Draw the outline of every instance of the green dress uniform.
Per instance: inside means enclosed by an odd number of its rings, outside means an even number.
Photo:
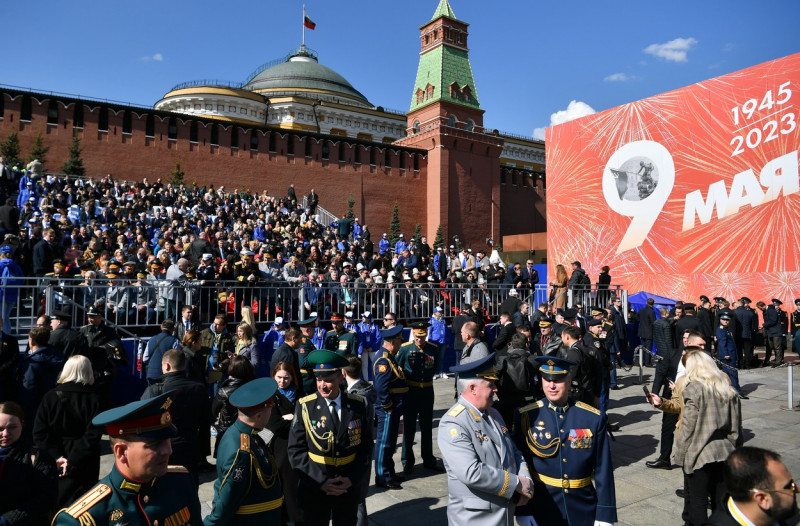
[[[288,454],[292,466],[300,475],[300,497],[304,512],[304,522],[307,526],[328,525],[332,516],[335,525],[356,525],[358,504],[361,499],[361,483],[370,470],[373,439],[371,421],[367,412],[367,403],[363,397],[348,393],[340,388],[338,399],[327,400],[318,391],[298,400],[289,436]],[[314,371],[316,376],[326,376],[341,374],[341,368],[347,365],[346,359],[339,354],[328,350],[317,350],[309,355],[308,362],[315,366]],[[345,476],[352,484],[343,495],[336,496],[326,495],[320,487],[330,480]],[[337,402],[337,415],[333,414],[329,404],[332,400]]]
[[[238,419],[223,436],[218,451],[217,473],[218,477],[214,485],[213,511],[204,520],[204,526],[229,525],[250,525],[267,526],[280,524],[283,497],[276,464],[256,429]]]
[[[135,480],[123,474],[116,463],[107,476],[69,507],[59,511],[53,521],[53,526],[103,526],[108,525],[131,526],[202,526],[199,498],[193,476],[182,466],[170,466],[163,475],[153,477],[149,480]],[[177,430],[172,422],[169,410],[174,390],[153,398],[139,401],[99,413],[92,421],[92,425],[105,426],[108,435],[129,443],[135,441],[149,441],[159,444],[177,435]],[[129,449],[128,455],[134,455]]]
[[[329,331],[326,336],[324,344],[325,349],[336,352],[344,356],[357,355],[358,349],[358,337],[355,332],[348,330],[343,330],[341,334],[334,331]]]
[[[107,476],[102,478],[96,485],[68,508],[60,510],[53,520],[53,526],[101,526],[105,525],[134,526],[165,526],[202,525],[200,506],[196,488],[191,475],[188,470],[180,466],[170,466],[166,474],[147,483],[138,482],[127,478],[121,474],[115,465]]]
[[[437,461],[433,454],[432,441],[432,428],[434,397],[433,378],[438,368],[439,354],[437,345],[427,341],[420,349],[413,341],[400,346],[397,357],[397,364],[404,372],[408,389],[405,400],[403,439],[401,459],[406,475],[411,472],[415,463],[415,456],[412,448],[418,418],[421,432],[421,454],[424,466],[431,469],[438,469]],[[427,335],[427,325],[425,331]]]
[[[214,484],[214,496],[211,513],[203,521],[205,526],[245,525],[274,526],[280,525],[283,494],[278,475],[277,464],[258,434],[260,430],[243,421],[243,415],[250,415],[255,422],[264,417],[264,411],[272,405],[278,384],[271,378],[260,378],[251,381],[238,388],[230,397],[229,402],[240,410],[239,417],[223,436],[218,450],[217,479]]]

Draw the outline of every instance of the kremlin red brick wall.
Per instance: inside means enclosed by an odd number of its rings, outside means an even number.
[[[185,118],[154,110],[108,106],[108,131],[99,130],[100,103],[84,103],[84,127],[73,128],[74,105],[80,101],[58,99],[58,124],[48,124],[48,97],[31,96],[31,119],[27,122],[20,119],[24,93],[2,93],[2,119],[0,123],[0,142],[14,129],[18,132],[23,157],[30,151],[36,134],[42,132],[45,147],[50,147],[44,169],[57,173],[67,158],[74,131],[81,138],[82,158],[88,177],[100,177],[110,173],[119,180],[167,179],[178,161],[187,184],[224,186],[229,190],[239,188],[257,192],[266,191],[273,195],[284,195],[290,184],[294,184],[298,197],[306,195],[313,187],[320,196],[320,206],[337,215],[345,213],[349,197],[355,200],[354,213],[378,235],[388,229],[394,204],[398,204],[402,231],[412,233],[418,221],[425,227],[425,191],[427,172],[427,159],[424,151],[388,146],[390,153],[387,160],[385,146],[344,138],[344,161],[339,160],[339,140],[300,132],[218,123],[218,145],[211,145],[212,126],[216,124],[211,120]],[[123,114],[130,110],[131,133],[123,133]],[[147,114],[153,115],[153,137],[146,137]],[[189,142],[193,119],[197,124],[197,142]],[[238,148],[231,148],[233,125],[238,129]],[[258,135],[258,150],[250,150],[252,133]],[[175,139],[169,139],[170,122],[175,124]],[[327,142],[328,159],[323,159],[323,148]],[[374,165],[370,164],[370,149],[374,150]],[[290,153],[289,141],[293,142],[294,154]],[[269,140],[270,133],[275,135],[274,144]],[[310,151],[306,151],[306,141],[310,141]]]

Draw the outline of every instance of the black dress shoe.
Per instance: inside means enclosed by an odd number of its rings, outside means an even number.
[[[376,487],[393,490],[397,490],[402,489],[402,486],[398,483],[394,481],[390,480],[384,483],[377,483],[376,481]]]
[[[741,394],[739,396],[740,399],[748,400],[749,398],[748,396]]]
[[[407,476],[411,474],[413,471],[413,466],[407,466],[403,468],[403,474]]]
[[[675,492],[676,496],[680,497],[681,498],[685,498],[685,493],[683,488],[677,488]]]
[[[647,461],[645,465],[649,468],[658,469],[672,470],[672,466],[670,462],[662,459],[658,459],[654,461]]]
[[[436,462],[434,463],[429,463],[423,464],[424,468],[434,471],[440,472],[444,472],[446,471],[444,467],[441,463],[442,462]]]
[[[610,389],[613,390],[618,390],[622,389],[622,387],[618,385],[614,386],[611,386]]]

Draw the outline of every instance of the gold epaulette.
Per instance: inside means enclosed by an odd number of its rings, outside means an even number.
[[[316,393],[305,396],[300,399],[299,398],[299,402],[304,404],[316,399]]]
[[[459,403],[454,406],[448,411],[447,415],[453,417],[454,417],[458,415],[462,412],[463,412],[465,408],[466,407]]]
[[[520,414],[529,411],[533,409],[541,408],[545,405],[543,403],[541,400],[537,401],[522,407],[518,410]]]
[[[73,503],[70,507],[63,510],[68,514],[77,519],[78,519],[95,505],[113,492],[110,486],[106,484],[98,484]],[[85,521],[81,521],[82,525]]]
[[[185,467],[180,465],[169,465],[167,469],[167,473],[175,473],[188,474],[189,470]]]
[[[241,433],[240,436],[240,450],[250,453],[250,435],[246,433]]]
[[[602,415],[601,414],[600,410],[590,405],[580,401],[576,402],[575,406],[591,412],[598,415]]]

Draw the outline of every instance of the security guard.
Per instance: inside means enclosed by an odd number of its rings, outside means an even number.
[[[520,409],[515,416],[513,433],[516,444],[526,457],[534,483],[533,497],[528,505],[518,514],[524,516],[532,515],[538,524],[552,526],[593,526],[599,523],[609,524],[617,521],[614,479],[606,428],[606,418],[595,407],[569,399],[570,369],[576,365],[568,360],[551,356],[535,357],[540,364],[539,372],[543,382],[545,398]]]
[[[296,323],[302,333],[302,342],[300,346],[296,351],[298,355],[300,369],[300,373],[303,386],[302,393],[313,393],[316,389],[316,381],[312,366],[309,366],[307,362],[308,355],[316,349],[315,345],[312,341],[317,317],[313,316],[304,320],[301,320]]]
[[[400,483],[402,479],[395,474],[393,457],[396,447],[400,418],[403,413],[406,394],[408,390],[403,370],[398,366],[395,357],[402,343],[403,326],[396,326],[380,331],[382,347],[374,364],[374,386],[377,396],[375,411],[377,425],[375,449],[375,486],[391,489],[401,489]]]
[[[107,476],[69,507],[59,511],[53,521],[53,526],[93,526],[116,525],[141,526],[163,526],[202,525],[200,505],[196,487],[188,470],[179,466],[168,466],[171,450],[170,438],[177,435],[177,429],[172,423],[169,411],[173,392],[167,392],[157,397],[132,403],[100,413],[92,421],[93,425],[104,426],[110,438],[115,464]]]
[[[450,525],[507,526],[513,524],[516,504],[525,504],[532,495],[532,483],[528,466],[519,450],[514,444],[500,413],[491,406],[496,390],[495,353],[488,356],[472,362],[454,367],[453,371],[458,373],[459,399],[441,419],[438,429],[438,442],[447,469],[448,491],[449,496],[447,509],[448,521]]]
[[[358,345],[358,336],[352,331],[345,329],[344,324],[344,316],[340,313],[335,313],[331,315],[331,321],[333,329],[327,333],[324,343],[324,349],[337,352],[343,356],[353,355],[357,355]]]
[[[254,525],[265,526],[280,525],[283,494],[278,476],[277,464],[262,439],[258,434],[268,423],[274,402],[273,398],[277,390],[277,383],[271,378],[259,378],[245,384],[234,391],[229,400],[232,405],[238,408],[238,418],[222,438],[217,455],[217,479],[214,484],[214,496],[211,513],[203,521],[205,526],[228,525]]]
[[[438,367],[439,353],[436,344],[426,341],[428,330],[424,321],[412,324],[412,341],[401,346],[397,356],[397,363],[404,372],[409,389],[406,398],[406,407],[404,413],[404,425],[402,454],[401,458],[405,474],[410,474],[415,463],[414,453],[412,447],[416,430],[417,417],[419,417],[421,436],[421,453],[424,467],[437,471],[444,471],[437,458],[433,456],[432,441],[432,428],[434,397],[433,378]]]
[[[348,365],[348,360],[338,353],[327,350],[317,350],[309,354],[307,364],[314,365],[317,392],[299,399],[289,435],[288,455],[291,465],[300,475],[300,486],[301,504],[305,511],[304,522],[305,526],[328,526],[332,517],[334,526],[355,526],[357,521],[357,510],[361,495],[361,484],[370,467],[373,444],[372,429],[368,422],[367,405],[363,397],[345,392],[341,387],[345,379],[341,368]]]

